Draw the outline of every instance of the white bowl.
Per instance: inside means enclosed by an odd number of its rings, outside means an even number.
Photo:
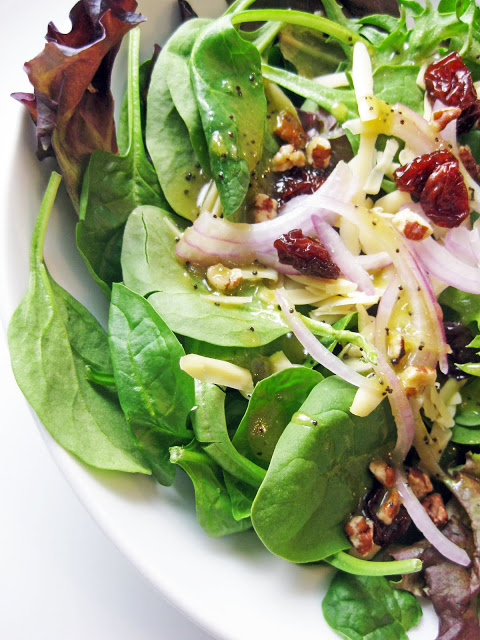
[[[295,566],[269,554],[252,531],[218,540],[208,538],[196,522],[192,489],[188,480],[180,474],[173,488],[163,488],[147,477],[96,471],[85,467],[56,444],[38,421],[38,425],[52,454],[80,498],[107,534],[139,570],[172,602],[216,637],[226,640],[255,640],[274,639],[331,640],[339,637],[325,624],[320,604],[332,572],[321,566]],[[1,313],[4,326],[24,293],[28,282],[28,255],[31,232],[53,162],[38,163],[35,156],[36,145],[33,125],[21,106],[10,99],[2,101],[2,118],[9,124],[3,132],[4,169],[0,176],[0,195],[3,204],[0,214],[0,255]],[[45,252],[46,261],[54,278],[104,321],[106,317],[106,301],[92,282],[76,249],[74,239],[75,215],[63,190],[58,197],[48,230]],[[11,39],[8,50],[8,64],[3,71],[3,87],[9,91],[29,89],[29,84],[21,69],[22,63],[41,51],[46,23],[49,19],[65,30],[69,30],[66,0],[22,0],[22,39]],[[140,0],[140,10],[150,19],[142,27],[142,55],[148,57],[154,42],[163,43],[179,21],[176,0]],[[434,639],[437,625],[431,609],[427,606],[422,623],[408,634],[412,640]],[[204,16],[215,16],[224,8],[224,0],[192,0],[192,5]],[[117,61],[114,88],[120,96],[125,86],[125,53],[123,49]]]

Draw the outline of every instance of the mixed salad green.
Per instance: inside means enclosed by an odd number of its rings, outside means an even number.
[[[306,4],[310,10],[258,8],[254,0],[235,0],[218,20],[200,19],[185,0],[179,0],[183,23],[151,59],[139,64],[140,15],[135,0],[79,1],[71,12],[72,31],[63,35],[50,23],[45,50],[25,66],[35,93],[14,95],[27,106],[37,127],[40,156],[55,155],[60,172],[51,175],[32,238],[29,287],[10,324],[8,334],[13,369],[20,388],[54,439],[85,463],[98,468],[153,475],[164,486],[173,484],[178,466],[193,480],[198,522],[211,537],[239,533],[252,527],[269,551],[294,563],[326,562],[338,569],[322,604],[328,625],[349,639],[403,640],[422,615],[416,595],[430,598],[439,617],[439,639],[479,640],[477,597],[480,586],[480,226],[480,100],[480,11],[473,0],[441,0],[436,8],[409,0],[382,4],[385,12],[359,16],[332,0]],[[50,276],[42,254],[48,220],[62,176],[78,215],[76,244],[92,276],[109,301],[108,330]],[[128,88],[115,126],[109,77],[120,42],[129,31]]]

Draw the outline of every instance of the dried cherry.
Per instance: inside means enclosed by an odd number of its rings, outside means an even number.
[[[314,193],[325,181],[328,176],[328,172],[324,170],[317,170],[311,167],[300,168],[296,167],[293,169],[283,172],[281,176],[275,183],[274,196],[281,206],[293,198],[299,195],[308,195]]]
[[[340,271],[338,267],[332,260],[328,252],[319,241],[304,235],[301,229],[295,229],[281,236],[274,242],[274,246],[277,251],[280,263],[292,266],[304,275],[314,276],[327,279],[336,279],[340,276]]]
[[[459,132],[465,132],[471,129],[480,118],[480,106],[470,72],[457,52],[453,52],[441,59],[429,65],[426,70],[424,78],[427,93],[431,101],[438,99],[447,106],[460,108],[462,112],[457,125]]]
[[[455,156],[450,152],[446,150],[440,150],[432,153],[423,155],[416,158],[411,162],[399,168],[394,172],[394,176],[398,189],[410,193],[415,199],[420,199],[422,192],[431,173],[439,166],[449,161],[456,162]]]
[[[425,214],[437,225],[441,227],[451,228],[459,226],[469,215],[470,210],[468,192],[463,177],[459,171],[458,162],[447,162],[436,168],[430,175],[421,194],[420,203]]]
[[[374,522],[374,532],[373,537],[374,543],[382,547],[391,544],[403,536],[408,529],[411,523],[411,518],[402,504],[398,514],[390,525],[386,524],[379,519],[377,514],[385,494],[385,488],[381,486],[377,486],[371,490],[364,500],[363,507],[363,511],[366,516]]]

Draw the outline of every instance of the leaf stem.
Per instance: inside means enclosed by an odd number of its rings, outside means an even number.
[[[43,262],[43,254],[45,234],[50,216],[56,196],[62,177],[58,172],[52,172],[42,201],[33,233],[30,256],[30,267],[32,272],[34,272],[36,264]]]
[[[141,146],[143,151],[143,136],[135,136],[135,131],[141,131],[142,126],[141,119],[140,96],[139,59],[140,37],[140,29],[137,27],[130,32],[129,37],[128,62],[128,123],[129,139],[127,155],[131,152],[134,139],[136,144]]]
[[[263,54],[268,46],[269,46],[278,34],[282,27],[283,27],[283,23],[279,22],[273,22],[268,24],[268,25],[253,42],[260,54]]]
[[[371,364],[377,365],[377,353],[375,348],[360,334],[352,331],[336,329],[327,323],[318,321],[302,315],[302,320],[305,324],[315,335],[325,337],[330,337],[341,343],[350,343],[361,349],[364,356]]]
[[[291,10],[269,9],[262,10],[254,10],[238,12],[232,17],[232,24],[238,24],[249,22],[256,22],[277,21],[309,28],[326,34],[348,45],[352,45],[356,42],[363,42],[369,51],[372,49],[371,44],[366,40],[353,31],[328,19],[321,16],[300,11]]]
[[[379,562],[363,560],[344,552],[338,552],[338,553],[324,559],[324,561],[338,569],[350,574],[368,576],[377,576],[400,575],[415,573],[422,569],[422,562],[418,559],[413,559],[397,561]]]
[[[85,375],[86,379],[95,384],[102,386],[115,387],[115,380],[113,374],[106,372],[100,371],[94,368],[90,365],[85,365]]]
[[[223,15],[232,15],[245,10],[256,1],[254,0],[237,0],[231,4],[226,10]]]

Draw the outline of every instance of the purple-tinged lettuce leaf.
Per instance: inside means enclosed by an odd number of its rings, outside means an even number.
[[[80,0],[69,13],[73,29],[67,34],[60,33],[51,22],[46,36],[47,42],[43,52],[25,64],[25,70],[34,88],[34,94],[12,94],[27,107],[36,125],[40,156],[55,155],[61,169],[67,189],[77,210],[83,174],[88,158],[95,149],[117,153],[117,147],[113,114],[113,100],[110,89],[112,66],[123,37],[132,28],[144,20],[142,15],[134,13],[137,6],[136,0]]]
[[[448,561],[424,539],[408,547],[391,552],[396,561],[411,558],[421,558],[423,565],[423,585],[417,581],[413,584],[403,580],[395,587],[417,593],[421,590],[430,599],[439,618],[439,632],[436,640],[477,640],[480,636],[480,628],[477,611],[477,597],[479,589],[477,567],[473,566],[466,568]],[[446,537],[467,551],[471,558],[475,556],[475,545],[471,531],[455,517],[451,517],[443,531]]]

